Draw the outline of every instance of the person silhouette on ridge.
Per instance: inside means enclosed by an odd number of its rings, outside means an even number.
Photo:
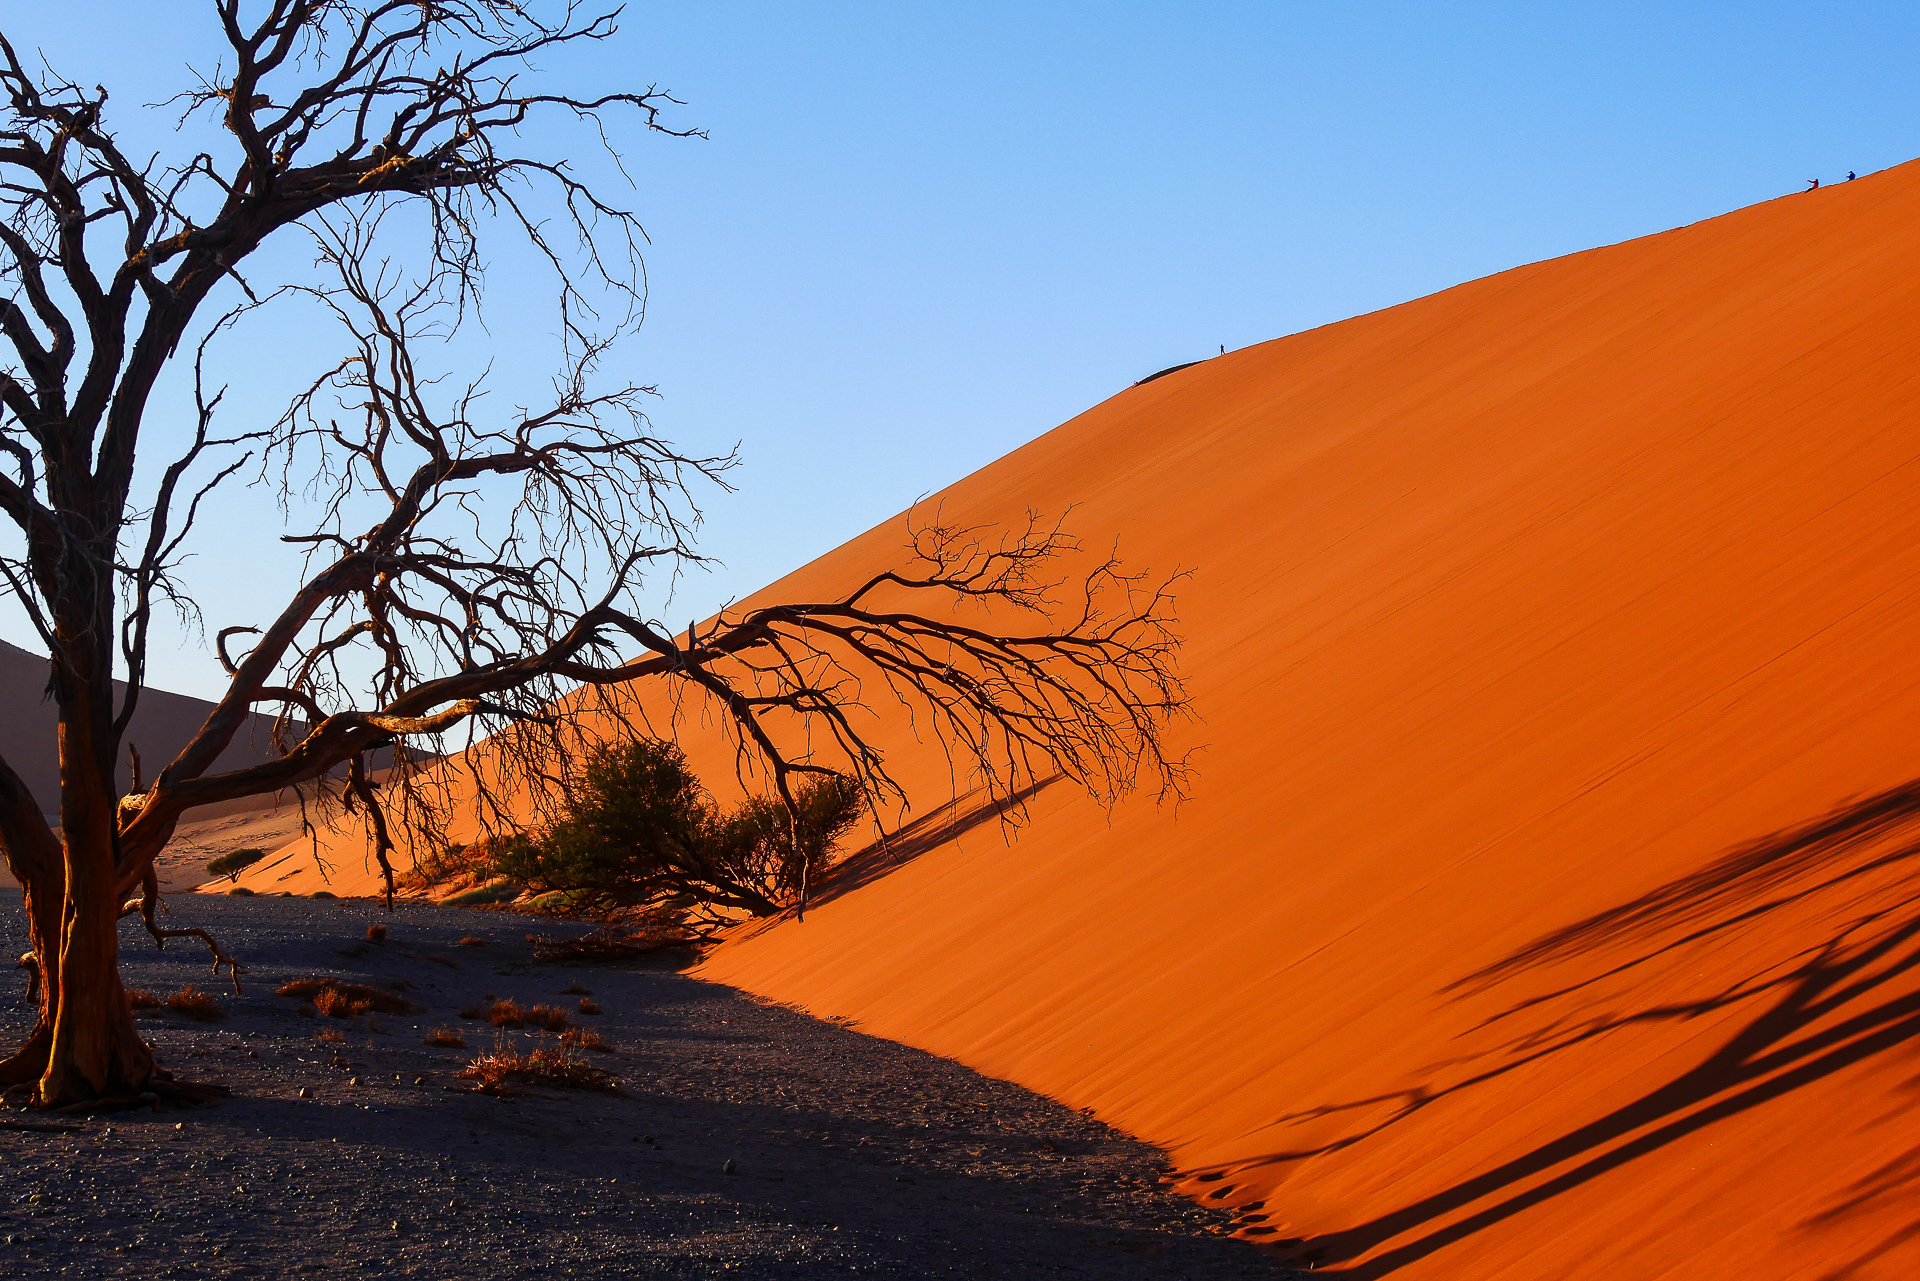
[[[1850,182],[1856,180],[1856,175],[1853,171],[1849,171],[1846,180]]]
[[[1808,180],[1808,191],[1817,190],[1820,186],[1820,180],[1817,178]]]

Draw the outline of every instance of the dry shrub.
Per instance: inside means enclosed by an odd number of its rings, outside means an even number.
[[[557,1033],[569,1026],[570,1018],[566,1010],[545,1004],[523,1007],[514,998],[490,999],[466,1006],[459,1011],[461,1018],[486,1021],[496,1027],[518,1029],[529,1025]]]
[[[308,999],[320,1013],[339,1018],[353,1017],[371,1011],[390,1014],[416,1014],[424,1008],[388,990],[331,978],[311,978],[289,981],[278,989],[278,995]]]
[[[226,1013],[211,995],[198,991],[194,985],[188,984],[179,991],[168,996],[165,1002],[167,1007],[193,1020],[204,1022],[216,1021],[226,1017]]]
[[[448,1048],[464,1048],[466,1043],[462,1032],[456,1028],[445,1028],[431,1030],[424,1039],[427,1045]]]
[[[490,862],[493,841],[485,837],[470,845],[456,846],[416,854],[413,866],[399,877],[399,886],[404,891],[413,895],[437,890],[436,898],[466,886],[482,884],[493,878]]]
[[[484,947],[490,945],[490,940],[477,936],[468,936],[460,939],[457,945],[463,947]]]
[[[476,1081],[479,1092],[497,1093],[508,1083],[534,1084],[567,1089],[588,1089],[619,1094],[618,1084],[609,1074],[582,1061],[572,1047],[538,1048],[523,1053],[498,1044],[493,1052],[475,1059],[457,1075],[462,1078]]]
[[[592,991],[581,984],[577,979],[570,982],[569,986],[561,990],[560,994],[567,995],[592,996]]]
[[[336,1028],[326,1028],[319,1032],[316,1039],[322,1042],[334,1044],[346,1043],[347,1039],[345,1033]]]
[[[592,998],[584,997],[578,1002],[578,1012],[582,1015],[598,1015],[602,1013],[601,1007]]]
[[[130,1010],[139,1010],[159,1008],[163,1005],[163,1001],[151,991],[146,989],[127,989],[126,994]]]
[[[461,1018],[483,1020],[499,1028],[521,1028],[528,1022],[528,1012],[510,997],[467,1006],[460,1011]]]
[[[560,1033],[568,1027],[571,1021],[568,1012],[558,1007],[542,1004],[534,1006],[525,1013],[526,1022],[554,1033]]]
[[[601,1052],[610,1052],[614,1048],[594,1029],[574,1027],[562,1033],[560,1039],[561,1045]]]
[[[384,942],[387,937],[387,927],[382,924],[374,924],[367,927],[366,937],[369,942]]]

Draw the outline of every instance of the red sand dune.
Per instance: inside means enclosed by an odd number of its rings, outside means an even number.
[[[59,761],[57,751],[57,708],[47,697],[48,659],[0,640],[0,750],[53,821],[58,822]],[[216,854],[246,846],[268,848],[285,844],[300,828],[298,803],[290,798],[256,797],[212,806],[192,814],[157,863],[159,884],[165,892],[189,888],[207,880],[203,865]],[[143,690],[125,740],[141,752],[144,771],[150,776],[185,748],[213,708],[209,702],[148,687]],[[271,717],[258,714],[215,763],[216,770],[238,769],[272,756]],[[130,760],[120,759],[117,780],[122,789],[130,786]],[[0,888],[17,885],[0,859]],[[113,683],[116,700],[125,694],[122,682]]]
[[[1521,268],[1411,303],[1235,353],[1126,391],[939,495],[946,516],[973,523],[1074,508],[1073,530],[1139,564],[1197,570],[1179,601],[1202,754],[1197,797],[1176,815],[1136,803],[1109,816],[1058,786],[1034,798],[1032,827],[1009,845],[992,823],[902,846],[891,870],[856,865],[806,918],[752,929],[711,956],[703,974],[942,1053],[1045,1092],[1169,1148],[1195,1195],[1259,1208],[1243,1231],[1352,1276],[1409,1278],[1894,1278],[1920,1274],[1920,671],[1914,611],[1920,564],[1920,164],[1625,244]],[[897,519],[768,589],[767,597],[816,597],[898,559]],[[944,764],[925,747],[894,758],[921,798],[945,797]]]

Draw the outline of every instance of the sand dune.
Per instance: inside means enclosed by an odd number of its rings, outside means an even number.
[[[302,830],[298,802],[291,796],[250,798],[209,807],[191,815],[156,864],[163,891],[187,889],[205,882],[204,863],[217,854],[241,847],[276,848],[292,840]],[[48,659],[0,640],[0,722],[7,734],[6,758],[56,823],[58,800],[57,709],[45,696]],[[151,775],[178,754],[200,728],[213,705],[188,696],[144,688],[125,740],[141,752],[143,768]],[[270,717],[255,715],[248,728],[216,759],[215,770],[237,769],[272,756]],[[129,760],[119,764],[119,786],[130,786]],[[0,887],[16,885],[0,861]],[[115,698],[123,696],[123,684],[115,681]]]
[[[1137,804],[1107,816],[1062,786],[1040,792],[1024,836],[932,814],[884,868],[862,858],[808,917],[749,930],[711,956],[703,974],[954,1058],[1060,1098],[1170,1149],[1197,1197],[1252,1209],[1242,1231],[1352,1276],[1412,1278],[1909,1277],[1920,1271],[1920,1079],[1919,676],[1912,643],[1920,568],[1920,164],[1659,235],[1528,267],[1183,369],[1124,392],[936,497],[948,517],[973,523],[1074,507],[1073,528],[1137,564],[1197,571],[1180,602],[1203,751],[1198,795],[1176,815]],[[896,520],[768,589],[767,597],[815,596],[897,560]],[[947,796],[939,755],[905,743],[894,764],[922,799]],[[696,758],[717,769],[716,745],[694,733]]]

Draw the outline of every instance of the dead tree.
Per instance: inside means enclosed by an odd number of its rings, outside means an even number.
[[[195,807],[329,780],[368,822],[380,860],[436,823],[435,798],[415,760],[452,730],[487,741],[496,776],[534,783],[566,768],[567,728],[582,691],[668,680],[720,708],[777,796],[825,758],[784,746],[792,721],[822,726],[840,767],[882,790],[891,784],[882,752],[851,714],[865,690],[888,689],[931,725],[965,772],[1001,795],[1062,770],[1111,799],[1145,776],[1177,791],[1182,768],[1161,749],[1161,725],[1181,707],[1167,590],[1099,561],[1056,584],[1072,543],[1042,523],[1006,533],[925,527],[908,563],[840,598],[734,611],[682,633],[647,618],[641,587],[697,560],[693,485],[723,485],[731,457],[685,455],[653,434],[642,409],[648,389],[603,377],[611,345],[638,319],[638,224],[557,157],[521,154],[526,123],[547,115],[585,124],[599,142],[668,128],[657,88],[578,99],[525,84],[531,63],[615,34],[612,15],[499,0],[209,0],[218,62],[179,101],[217,140],[194,155],[138,160],[110,127],[107,94],[38,70],[0,38],[0,277],[0,510],[15,529],[0,546],[0,585],[30,617],[48,651],[60,733],[59,832],[0,758],[0,846],[25,891],[41,1013],[28,1041],[0,1066],[0,1084],[33,1083],[37,1102],[53,1107],[172,1088],[133,1024],[118,973],[117,919],[135,898],[155,939],[206,932],[160,929],[154,859]],[[197,515],[220,482],[239,474],[281,485],[306,567],[280,614],[218,631],[227,689],[189,745],[128,797],[117,796],[113,768],[141,689],[154,611],[193,603],[174,572]],[[422,368],[422,332],[457,329],[479,299],[483,245],[514,235],[555,279],[564,349],[548,402],[510,412]],[[295,392],[286,415],[221,434],[208,365],[231,342],[265,350],[277,306],[318,306],[341,326],[341,359]],[[167,416],[191,425],[171,463],[151,476],[135,462],[163,368],[191,359],[195,400]],[[257,708],[281,715],[274,759],[216,774],[213,763]],[[317,247],[314,275],[272,282],[249,277],[259,247],[291,235]],[[367,763],[383,748],[395,754],[384,780]]]

